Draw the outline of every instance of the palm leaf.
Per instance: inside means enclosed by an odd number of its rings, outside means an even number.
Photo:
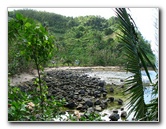
[[[125,53],[126,58],[126,62],[128,62],[126,70],[134,74],[130,77],[131,78],[126,79],[125,84],[129,87],[124,91],[129,94],[130,94],[130,100],[128,104],[129,115],[133,112],[134,112],[134,116],[138,119],[144,118],[147,110],[147,108],[144,101],[144,94],[142,78],[141,71],[141,64],[142,64],[148,77],[151,83],[151,80],[147,67],[145,63],[145,58],[149,64],[152,65],[150,61],[147,57],[143,50],[141,49],[140,44],[138,41],[137,34],[136,30],[135,32],[136,25],[134,21],[130,15],[127,12],[125,8],[116,8],[116,15],[120,22],[120,26],[122,34],[118,34],[119,38],[123,44],[123,46]]]

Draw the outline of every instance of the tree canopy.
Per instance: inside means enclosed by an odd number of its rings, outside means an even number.
[[[122,48],[121,41],[116,37],[117,33],[122,33],[119,26],[119,19],[113,16],[109,20],[99,16],[80,16],[75,18],[71,17],[68,17],[53,13],[39,11],[28,9],[24,10],[17,10],[9,12],[9,19],[16,18],[16,13],[19,13],[40,23],[56,38],[55,42],[56,50],[54,51],[54,55],[52,60],[59,62],[59,65],[65,64],[64,62],[68,60],[72,65],[77,60],[79,61],[79,65],[84,66],[116,66],[114,65],[122,66],[126,65],[124,51],[123,53]],[[142,47],[147,53],[147,55],[154,64],[155,61],[155,57],[151,49],[149,41],[144,39],[140,32],[138,32],[138,37]],[[13,55],[14,54],[12,50],[15,49],[17,50],[14,45],[17,42],[12,42],[9,46],[11,50],[9,54],[9,63],[15,61],[19,67],[20,64],[14,60]],[[12,69],[15,66],[11,66]],[[147,66],[149,64],[146,62]],[[12,33],[11,34],[12,37]]]

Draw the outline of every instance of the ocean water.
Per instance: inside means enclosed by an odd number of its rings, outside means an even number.
[[[101,79],[101,80],[105,80],[105,82],[109,84],[110,82],[110,84],[114,83],[118,85],[123,83],[120,81],[122,79],[123,80],[127,78],[133,74],[128,72],[110,71],[107,71],[109,70],[105,71],[104,70],[102,71],[94,71],[84,73],[92,77],[97,77]],[[142,75],[142,79],[144,83],[149,83],[149,80],[145,72],[146,71],[141,71]],[[156,76],[156,72],[150,70],[149,73],[152,80],[154,83]]]
[[[146,104],[151,103],[149,102],[157,96],[153,96],[152,94],[153,86],[145,86],[144,89],[144,99]],[[149,71],[150,76],[153,83],[157,82],[156,81],[156,72],[152,71]],[[145,72],[146,71],[142,71],[142,76],[143,82],[148,83],[146,84],[150,83],[148,78]]]
[[[147,76],[145,71],[141,71],[142,75],[142,78],[143,82],[148,83],[149,83],[149,80]],[[152,82],[155,82],[156,78],[156,72],[149,70],[149,72]]]

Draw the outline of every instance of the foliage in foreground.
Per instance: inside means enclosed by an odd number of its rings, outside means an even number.
[[[8,88],[9,86],[8,93],[8,115],[9,121],[49,121],[53,118],[55,118],[60,117],[59,112],[60,114],[60,107],[64,106],[64,100],[60,100],[58,101],[53,97],[48,99],[47,96],[48,92],[48,88],[46,84],[41,78],[41,71],[43,71],[43,64],[50,59],[54,46],[52,38],[48,33],[46,29],[39,23],[37,23],[31,19],[26,18],[19,14],[16,14],[16,19],[12,19],[9,23],[10,28],[9,35],[11,35],[12,36],[8,39],[17,39],[19,43],[18,45],[20,49],[18,53],[24,57],[26,61],[33,61],[36,67],[38,74],[38,78],[33,82],[36,86],[33,90],[29,91],[24,91],[24,92],[18,87],[11,87],[9,81]],[[95,119],[96,116],[97,115],[93,114],[88,117],[90,120]],[[11,33],[17,33],[17,38]],[[81,117],[80,121],[81,120],[85,120],[87,118]],[[17,25],[13,28],[12,25]]]
[[[44,97],[47,91],[43,91],[45,90],[44,86],[45,87],[44,83],[41,79],[41,72],[39,71],[43,71],[43,66],[52,56],[52,52],[54,48],[53,39],[53,38],[48,32],[46,28],[39,23],[34,21],[33,19],[29,19],[25,17],[18,13],[16,15],[16,19],[13,19],[9,22],[10,30],[9,32],[10,36],[12,32],[18,33],[17,34],[18,37],[13,36],[8,39],[15,38],[13,39],[18,39],[18,46],[20,49],[20,51],[18,53],[24,57],[27,61],[30,61],[34,63],[37,71],[38,77],[38,85],[40,90],[40,94],[39,94],[41,102],[40,104],[42,112],[44,112],[43,106],[44,102]],[[12,27],[10,26],[15,25],[17,26]]]
[[[136,26],[135,23],[132,18],[127,12],[125,8],[117,8],[116,11],[117,16],[120,22],[121,31],[124,33],[118,35],[121,41],[123,44],[123,49],[125,52],[126,59],[127,65],[126,70],[134,74],[127,79],[126,79],[125,83],[128,87],[128,88],[125,92],[130,95],[129,100],[130,100],[128,104],[129,114],[134,113],[134,117],[138,120],[144,120],[142,121],[152,120],[156,120],[156,118],[154,118],[154,115],[151,118],[147,119],[147,116],[151,107],[145,104],[144,99],[144,92],[143,88],[144,88],[142,80],[141,69],[141,67],[142,65],[148,77],[150,82],[152,83],[147,67],[146,63],[144,62],[148,62],[149,64],[153,69],[155,72],[155,67],[151,62],[147,56],[147,53],[142,48],[138,38],[138,34],[136,30]],[[152,101],[152,103],[155,109],[158,107],[158,98],[155,102],[155,105]],[[157,83],[155,86],[157,87]],[[155,116],[155,117],[159,117],[157,116]]]
[[[44,108],[44,112],[43,113],[40,105],[41,101],[41,100],[38,96],[39,92],[38,94],[35,90],[27,91],[22,91],[20,87],[10,85],[10,79],[8,82],[9,89],[8,87],[8,121],[55,121],[53,120],[58,121],[56,120],[63,121],[102,121],[101,116],[99,113],[91,112],[93,113],[84,113],[83,115],[77,114],[73,115],[73,114],[66,115],[66,119],[65,117],[64,119],[61,115],[65,116],[64,113],[63,108],[66,103],[66,102],[64,99],[60,100],[56,100],[56,98],[55,97],[47,98],[47,93],[46,96],[44,99],[44,103],[43,108]],[[37,81],[34,81],[35,84],[37,84]]]
[[[54,118],[55,118],[59,116],[60,112],[59,112],[61,107],[64,106],[65,102],[65,100],[55,100],[57,99],[53,97],[48,99],[47,97],[43,98],[45,99],[43,109],[44,107],[44,112],[42,112],[40,104],[41,102],[41,100],[35,90],[29,91],[21,91],[21,89],[19,87],[10,85],[10,79],[8,82],[8,121],[51,121],[53,117]],[[37,81],[33,82],[36,83],[36,82]]]
[[[159,121],[159,110],[158,112],[159,107],[159,103],[157,102],[159,102],[158,97],[159,94],[158,93],[159,89],[158,91],[158,73],[156,76],[156,81],[157,79],[156,83],[155,83],[151,86],[153,86],[152,94],[152,98],[153,98],[149,104],[147,104],[147,109],[148,107],[146,115],[144,119],[146,119],[148,121]]]

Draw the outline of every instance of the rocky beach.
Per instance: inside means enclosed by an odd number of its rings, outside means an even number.
[[[124,110],[125,103],[126,101],[126,97],[123,93],[125,86],[124,88],[123,82],[126,77],[130,75],[126,73],[119,67],[61,67],[59,68],[46,68],[43,73],[42,78],[46,83],[48,87],[48,93],[47,97],[48,99],[52,96],[58,100],[65,99],[66,101],[65,108],[67,113],[69,111],[74,111],[76,110],[80,112],[80,114],[84,112],[100,112],[103,116],[103,121],[118,121],[121,117],[126,118],[128,112]],[[36,71],[33,71],[33,74],[24,74],[11,78],[11,85],[16,85],[21,88],[22,91],[27,91],[35,89],[34,81],[37,76]],[[125,73],[125,77],[123,74],[121,73]]]

